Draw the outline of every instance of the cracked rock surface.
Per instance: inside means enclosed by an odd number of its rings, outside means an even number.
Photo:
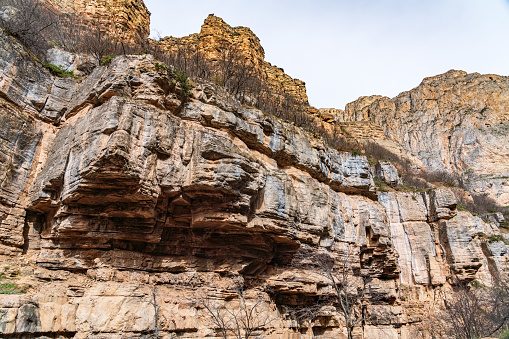
[[[8,336],[78,338],[120,338],[125,337],[148,338],[156,323],[166,338],[188,338],[217,337],[219,332],[207,312],[191,301],[204,294],[219,302],[234,303],[235,276],[244,279],[248,303],[262,300],[261,304],[273,320],[260,334],[267,338],[338,337],[345,335],[342,317],[324,308],[319,319],[307,325],[297,323],[286,310],[318,300],[328,293],[321,278],[292,266],[293,255],[302,247],[326,251],[336,256],[348,249],[354,259],[354,266],[372,278],[372,286],[389,300],[381,306],[395,321],[379,327],[367,326],[357,329],[358,338],[377,338],[389,333],[391,338],[415,338],[422,315],[418,309],[432,298],[433,292],[448,286],[453,275],[462,280],[489,281],[491,273],[508,271],[508,248],[503,241],[488,242],[485,236],[500,235],[497,225],[457,209],[454,195],[447,187],[423,193],[397,192],[376,192],[372,175],[375,171],[365,156],[330,149],[320,138],[258,110],[245,107],[209,83],[197,84],[188,100],[171,82],[171,76],[156,66],[153,56],[117,56],[109,66],[98,66],[79,79],[54,77],[26,54],[11,38],[0,34],[0,44],[5,52],[0,58],[0,257],[2,274],[20,286],[20,294],[0,294],[0,332]],[[399,180],[388,164],[377,171],[388,183]]]

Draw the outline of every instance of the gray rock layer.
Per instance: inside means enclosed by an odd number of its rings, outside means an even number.
[[[367,157],[336,151],[306,132],[255,109],[243,107],[218,89],[205,83],[197,85],[187,103],[166,72],[157,67],[152,55],[116,57],[108,67],[98,66],[80,79],[53,77],[25,53],[14,41],[2,34],[0,43],[6,52],[0,58],[0,178],[0,259],[11,276],[20,275],[16,284],[29,286],[20,295],[0,295],[0,331],[6,336],[84,338],[148,337],[158,328],[166,338],[216,337],[219,332],[207,311],[192,302],[204,294],[216,302],[235,304],[235,279],[244,279],[248,303],[258,302],[272,320],[258,334],[273,338],[345,336],[343,318],[329,307],[321,310],[320,317],[306,324],[296,322],[288,310],[323,298],[329,292],[322,278],[291,265],[294,254],[303,247],[326,251],[335,256],[349,251],[355,267],[373,279],[372,286],[390,301],[379,306],[394,322],[356,328],[357,335],[366,338],[414,338],[419,329],[424,302],[454,279],[488,281],[495,272],[508,272],[508,248],[502,241],[488,242],[485,236],[500,235],[498,227],[466,212],[457,212],[454,194],[446,188],[425,193],[376,192]],[[381,164],[376,173],[390,184],[399,180],[391,164]]]

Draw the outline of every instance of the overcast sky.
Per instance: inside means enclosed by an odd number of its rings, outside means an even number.
[[[291,76],[305,81],[310,104],[319,108],[331,107],[340,108],[361,96],[378,94],[393,97],[401,92],[416,87],[424,77],[440,74],[452,69],[458,69],[473,72],[509,75],[509,0],[316,0],[312,1],[290,0],[276,1],[272,0],[206,0],[178,1],[144,0],[151,14],[151,32],[159,31],[161,35],[179,37],[199,32],[204,20],[210,12],[222,18],[232,26],[248,26],[259,37],[266,54],[266,61],[283,68]]]

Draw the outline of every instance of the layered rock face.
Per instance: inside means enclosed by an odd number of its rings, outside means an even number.
[[[285,73],[283,69],[272,65],[268,62],[264,60],[265,53],[258,37],[248,27],[231,27],[220,18],[211,14],[205,20],[200,32],[182,38],[166,37],[156,42],[165,49],[174,51],[179,48],[189,49],[191,51],[200,51],[208,60],[215,61],[220,60],[225,57],[221,54],[227,46],[231,46],[235,48],[235,53],[239,53],[245,62],[253,66],[256,72],[263,80],[267,82],[272,90],[293,96],[295,98],[306,105],[308,102],[306,91],[305,83],[298,79],[294,79]]]
[[[343,121],[372,121],[384,129],[385,134],[422,161],[426,168],[433,171],[445,170],[460,176],[470,192],[477,194],[487,194],[502,206],[509,205],[509,118],[509,77],[494,75],[467,74],[461,71],[450,71],[444,74],[424,79],[419,86],[392,99],[379,96],[363,97],[347,105],[345,111],[340,113]]]
[[[58,10],[67,13],[75,13],[88,19],[92,25],[100,25],[123,35],[127,38],[138,40],[148,37],[150,33],[150,13],[142,0],[97,0],[91,1],[79,0],[75,1],[63,0],[45,0]]]
[[[508,272],[508,248],[502,240],[489,242],[486,236],[500,235],[498,227],[466,212],[457,212],[455,197],[448,188],[420,193],[376,192],[372,174],[390,182],[397,180],[395,169],[384,163],[376,170],[364,156],[335,151],[315,136],[256,109],[246,108],[210,84],[198,84],[186,100],[173,79],[150,55],[116,57],[109,66],[96,66],[90,74],[79,79],[55,77],[31,59],[15,41],[2,34],[0,40],[4,53],[0,59],[0,177],[0,245],[3,274],[20,287],[21,295],[0,295],[0,332],[6,336],[78,338],[113,338],[134,337],[197,338],[222,336],[207,310],[195,302],[201,298],[227,305],[236,302],[235,283],[242,280],[248,304],[258,303],[270,320],[257,334],[267,338],[343,338],[346,334],[343,317],[326,307],[309,322],[298,322],[290,310],[319,301],[329,292],[322,279],[291,264],[296,252],[303,247],[329,252],[334,256],[349,251],[354,266],[373,279],[372,287],[385,297],[377,307],[390,316],[390,321],[356,328],[357,338],[417,338],[424,304],[432,302],[434,293],[459,280],[489,283],[491,274]],[[79,70],[82,59],[74,58],[69,68]]]

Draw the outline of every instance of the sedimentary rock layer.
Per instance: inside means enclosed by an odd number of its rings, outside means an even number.
[[[125,38],[133,39],[140,42],[140,38],[147,38],[150,33],[150,13],[142,0],[116,0],[112,1],[104,0],[95,0],[91,1],[79,0],[75,1],[63,0],[45,0],[59,11],[66,13],[75,13],[79,16],[88,20],[88,25],[94,27],[98,26],[111,31],[118,33]]]
[[[163,48],[175,52],[179,47],[188,53],[191,51],[200,51],[207,60],[216,61],[231,58],[222,54],[228,48],[234,48],[235,59],[246,63],[252,66],[256,73],[263,81],[267,82],[274,92],[278,92],[293,96],[300,102],[304,104],[308,103],[305,84],[302,80],[292,78],[284,72],[284,70],[265,61],[265,53],[258,37],[248,27],[232,27],[226,23],[220,18],[211,14],[205,20],[200,32],[182,38],[166,37],[156,43]]]
[[[469,191],[476,194],[487,194],[502,206],[509,205],[509,100],[509,77],[494,75],[468,74],[462,71],[452,70],[444,74],[424,79],[419,86],[392,99],[379,96],[363,97],[347,105],[345,111],[340,113],[340,119],[347,121],[372,121],[384,129],[385,134],[421,160],[427,169],[433,171],[447,171],[461,176]]]
[[[349,253],[354,269],[371,278],[371,288],[383,297],[366,311],[382,311],[390,321],[357,327],[355,334],[362,338],[416,338],[425,305],[440,291],[457,282],[476,280],[488,284],[493,274],[508,271],[508,250],[496,224],[456,209],[455,195],[447,188],[423,192],[376,192],[372,174],[389,183],[397,181],[395,169],[384,162],[376,169],[365,156],[330,149],[321,138],[253,108],[244,107],[219,88],[207,83],[197,84],[187,99],[170,71],[157,66],[152,55],[117,56],[109,66],[93,66],[90,73],[78,79],[55,77],[23,51],[15,41],[2,33],[0,43],[5,52],[0,59],[0,178],[0,243],[2,274],[19,288],[20,295],[0,295],[0,331],[6,336],[79,338],[96,337],[107,338],[160,336],[196,338],[221,336],[218,328],[199,300],[228,306],[239,302],[235,290],[241,282],[248,304],[257,304],[270,321],[257,333],[268,338],[307,338],[344,337],[344,319],[327,304],[308,322],[298,321],[294,311],[303,305],[316,305],[331,292],[321,277],[292,264],[296,253],[303,248],[329,253],[334,258]],[[69,60],[69,68],[77,70],[86,59],[69,57],[64,52],[54,51],[54,57]]]

